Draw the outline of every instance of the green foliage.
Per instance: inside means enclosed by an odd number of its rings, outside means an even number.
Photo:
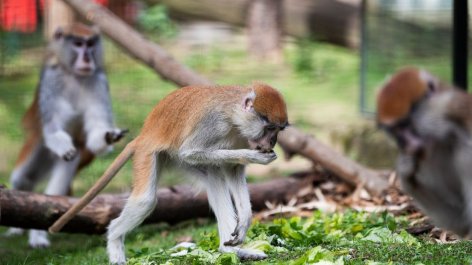
[[[472,244],[468,242],[457,250],[452,247],[437,248],[439,245],[415,238],[402,229],[406,222],[401,218],[396,218],[387,213],[371,213],[348,211],[344,213],[327,214],[317,211],[309,218],[303,218],[297,217],[277,219],[269,223],[257,223],[253,225],[248,234],[248,239],[243,248],[263,251],[269,255],[269,260],[246,263],[263,264],[288,264],[292,265],[313,264],[335,265],[354,264],[461,264],[472,261],[470,255],[466,254],[472,248]],[[174,248],[167,251],[160,251],[146,255],[141,255],[131,260],[139,262],[134,264],[145,264],[150,261],[166,260],[170,264],[241,264],[235,254],[221,254],[217,252],[218,246],[218,239],[215,231],[209,233],[205,232],[199,236],[196,246],[188,249]],[[448,254],[443,257],[432,257],[428,255],[433,247],[433,252],[442,251]],[[417,252],[417,255],[404,254],[404,250],[409,250],[405,253]],[[449,263],[435,263],[438,261]]]
[[[140,227],[128,235],[126,241],[128,264],[134,265],[149,264],[183,265],[192,264],[198,265],[215,264],[221,265],[246,264],[281,264],[299,265],[304,264],[347,265],[370,264],[374,265],[413,264],[433,265],[438,264],[470,264],[472,260],[472,241],[463,241],[453,244],[439,244],[425,239],[413,237],[404,231],[405,220],[386,213],[370,213],[350,211],[343,213],[327,214],[315,211],[311,218],[281,218],[265,223],[256,223],[252,225],[243,248],[264,251],[270,257],[262,261],[240,261],[236,255],[230,253],[222,254],[218,252],[218,241],[216,225],[191,222],[175,226],[161,225],[152,225]],[[50,249],[28,249],[26,245],[26,236],[10,238],[6,240],[0,240],[0,264],[54,264],[69,265],[82,264],[86,265],[99,264],[106,264],[105,242],[101,236],[73,235],[59,234],[52,236],[52,245]],[[196,245],[175,245],[182,236],[191,237],[196,241]]]
[[[170,38],[175,36],[177,32],[177,28],[168,15],[167,6],[159,4],[146,9],[139,15],[138,20],[139,25],[145,30],[152,33],[157,35],[162,38]]]

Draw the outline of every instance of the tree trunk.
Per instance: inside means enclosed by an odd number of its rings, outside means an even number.
[[[53,36],[56,31],[59,27],[67,27],[71,25],[76,19],[76,15],[74,11],[66,4],[60,0],[48,0],[45,10],[45,30],[44,34],[49,41]]]
[[[79,199],[62,196],[52,196],[41,194],[0,188],[0,225],[47,230],[50,225]],[[178,186],[169,188],[159,189],[158,194],[158,205],[151,215],[143,223],[152,223],[163,222],[174,223],[199,217],[207,217],[212,216],[205,193],[196,194],[189,186]],[[109,195],[99,195],[86,207],[68,223],[64,227],[61,231],[75,233],[85,233],[89,234],[104,233],[110,221],[118,216],[122,209],[129,194]],[[266,208],[265,202],[269,201],[273,203],[287,202],[302,188],[312,184],[313,175],[302,178],[292,177],[274,180],[265,183],[249,185],[252,207],[256,211]]]
[[[249,8],[248,22],[249,46],[248,48],[251,55],[256,58],[277,62],[281,62],[282,58],[282,0],[254,0],[251,4]]]

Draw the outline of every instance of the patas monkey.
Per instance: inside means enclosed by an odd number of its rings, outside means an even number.
[[[276,159],[276,155],[272,150],[277,140],[278,132],[288,126],[285,102],[279,92],[265,84],[256,83],[249,87],[222,86],[218,87],[192,86],[179,89],[165,97],[153,110],[146,119],[140,135],[133,140],[116,159],[97,183],[86,195],[51,227],[49,231],[57,231],[94,197],[129,158],[133,156],[134,179],[132,192],[120,216],[109,224],[107,239],[107,249],[110,262],[114,264],[122,264],[126,262],[124,247],[124,235],[140,224],[156,205],[157,182],[164,168],[174,166],[185,170],[197,178],[206,186],[209,202],[217,219],[220,242],[220,252],[235,252],[242,259],[262,259],[267,256],[262,252],[242,249],[238,247],[243,241],[251,222],[252,215],[249,195],[245,178],[245,165],[249,163],[267,164]]]
[[[38,181],[50,174],[50,178],[45,193],[51,195],[67,195],[73,178],[77,171],[91,162],[95,155],[106,151],[124,135],[125,131],[114,127],[106,75],[103,71],[102,49],[99,32],[95,29],[81,24],[73,24],[72,26],[58,29],[48,47],[48,54],[41,72],[41,78],[32,104],[27,111],[23,120],[26,138],[11,176],[11,184],[13,189],[32,191]],[[46,247],[50,244],[45,231],[31,230],[29,236],[29,244],[33,247]],[[11,228],[8,234],[21,233],[21,229]]]
[[[396,141],[400,150],[396,168],[403,188],[408,194],[412,196],[422,210],[431,217],[434,223],[439,226],[450,230],[464,237],[470,237],[472,233],[472,103],[472,96],[460,90],[441,83],[434,77],[426,71],[414,68],[405,68],[396,73],[383,87],[378,96],[377,103],[377,117],[379,125],[389,133]]]

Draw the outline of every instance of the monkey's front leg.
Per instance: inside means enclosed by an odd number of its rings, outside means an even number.
[[[231,234],[237,225],[234,214],[236,213],[232,202],[229,184],[220,170],[216,170],[216,172],[209,172],[209,175],[203,178],[207,191],[209,203],[215,215],[217,220],[220,242],[219,248],[220,252],[237,254],[240,259],[247,260],[259,260],[268,257],[265,253],[256,250],[244,249],[234,246],[227,246],[223,243],[232,240]]]
[[[206,165],[238,164],[242,164],[243,165],[251,163],[264,164],[268,164],[277,158],[277,155],[273,152],[263,153],[259,151],[255,150],[246,149],[230,150],[187,150],[185,149],[181,150],[179,155],[182,160],[190,164],[195,165],[201,164]]]
[[[112,144],[120,140],[128,131],[117,128],[114,128],[111,110],[107,106],[107,102],[98,102],[90,99],[90,107],[85,112],[83,120],[84,124],[84,129],[86,133],[86,148],[95,154],[101,154],[112,150]]]
[[[225,173],[225,178],[230,192],[233,199],[236,210],[237,216],[237,223],[235,228],[231,235],[233,238],[223,243],[226,246],[236,246],[242,244],[246,236],[246,234],[251,224],[252,217],[252,213],[249,192],[247,186],[245,172],[245,166],[240,165],[240,166],[226,168]]]

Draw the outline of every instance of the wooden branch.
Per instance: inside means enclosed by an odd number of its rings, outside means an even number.
[[[211,84],[212,82],[202,76],[199,75],[177,61],[161,47],[146,39],[119,18],[112,13],[107,9],[89,0],[84,1],[80,0],[62,0],[72,7],[76,12],[80,14],[88,20],[98,25],[105,35],[114,41],[133,57],[143,62],[154,70],[163,78],[171,81],[180,86],[194,85],[199,84]]]
[[[150,66],[160,75],[165,76],[171,81],[177,84],[189,84],[197,82],[207,83],[211,82],[195,73],[188,74],[190,70],[181,65],[172,58],[158,62],[156,58],[161,58],[165,51],[157,45],[145,40],[141,35],[105,9],[89,0],[62,0],[67,3],[80,14],[98,25],[105,34],[109,36],[119,45],[124,48],[126,52]],[[345,157],[313,138],[292,127],[280,135],[279,142],[287,153],[297,153],[314,161],[320,164],[325,168],[331,171],[349,183],[356,185],[363,184],[371,192],[376,194],[385,189],[388,185],[386,178],[382,177],[381,173],[364,167],[353,161]],[[173,75],[166,74],[171,69],[185,69],[185,73]],[[175,70],[174,73],[180,73],[180,70]]]
[[[59,27],[65,28],[71,25],[75,21],[77,16],[71,8],[60,0],[50,0],[47,4],[47,8],[45,8],[44,13],[45,22],[44,25],[44,32],[47,39],[50,40],[52,39],[54,34]]]
[[[295,154],[299,154],[319,164],[325,168],[331,171],[345,181],[353,185],[364,185],[366,189],[375,194],[378,194],[382,191],[388,188],[388,182],[386,176],[383,176],[382,172],[377,171],[364,167],[356,162],[345,157],[326,145],[322,143],[315,138],[308,135],[292,127],[290,127],[280,133],[279,143],[285,153],[287,158],[289,158]]]
[[[27,228],[46,229],[60,216],[76,202],[77,198],[61,196],[50,196],[42,194],[12,190],[0,189],[0,225]],[[184,186],[171,187],[158,190],[158,204],[156,209],[143,223],[151,223],[164,222],[173,223],[194,218],[212,216],[205,193],[196,194],[190,187]],[[119,215],[129,194],[122,194],[118,195],[99,195],[85,208],[68,223],[64,227],[61,231],[65,232],[94,234],[99,233],[104,233],[109,222]],[[253,210],[258,211],[266,208],[265,204],[266,200],[275,203],[286,202],[295,195],[302,188],[312,184],[313,176],[300,178],[292,177],[274,180],[259,184],[250,184],[249,188]]]

